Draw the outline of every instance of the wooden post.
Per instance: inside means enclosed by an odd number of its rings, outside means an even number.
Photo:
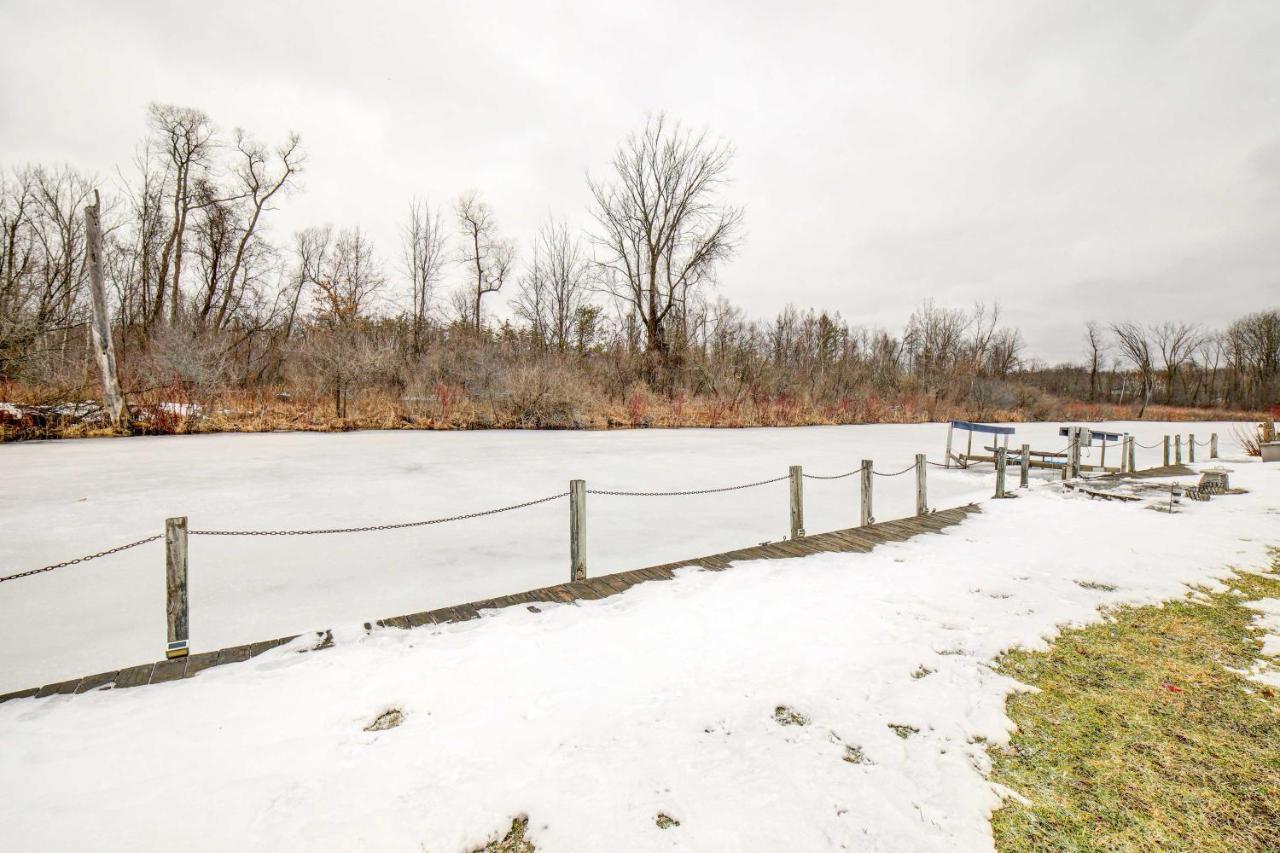
[[[128,426],[129,414],[119,382],[102,266],[102,242],[100,220],[100,198],[96,188],[94,192],[95,203],[86,207],[84,212],[86,231],[86,265],[88,269],[92,312],[90,325],[95,360],[99,370],[104,406],[113,427]]]
[[[996,449],[995,459],[996,477],[995,498],[1002,498],[1006,497],[1005,488],[1005,477],[1006,471],[1007,449],[1002,446]]]
[[[1213,459],[1218,458],[1218,437],[1216,432],[1212,433],[1211,432],[1209,449],[1210,451],[1210,458]]]
[[[925,482],[925,464],[924,453],[916,453],[915,458],[915,515],[928,515],[929,509],[929,495],[928,486]]]
[[[929,509],[929,493],[925,478],[925,467],[924,453],[916,453],[915,458],[915,515],[928,515]]]
[[[1196,441],[1194,433],[1190,433],[1188,436],[1188,450],[1189,462],[1193,463],[1196,461],[1195,454]]]
[[[164,541],[166,546],[167,640],[166,658],[177,658],[187,656],[189,635],[188,584],[188,529],[186,517],[166,518]]]
[[[1080,432],[1080,427],[1072,427],[1070,434],[1069,463],[1071,478],[1078,478],[1081,474],[1081,468],[1080,457],[1081,453]]]
[[[1182,435],[1178,434],[1175,438],[1175,463],[1181,466],[1183,459]]]
[[[1029,484],[1030,456],[1030,445],[1024,443],[1021,447],[1021,455],[1020,488],[1027,488]]]
[[[945,467],[949,469],[951,467],[952,455],[952,443],[954,424],[949,421],[946,446],[946,452],[944,461]]]
[[[585,480],[577,479],[570,481],[570,531],[571,581],[585,580],[587,576],[586,555],[586,495]]]
[[[1166,435],[1163,437],[1162,454],[1162,467],[1170,467],[1170,436]]]
[[[790,538],[794,540],[804,537],[803,492],[803,475],[802,466],[790,466]]]
[[[1136,436],[1128,436],[1128,469],[1129,473],[1136,473]]]
[[[874,520],[872,513],[872,492],[873,462],[869,460],[862,460],[861,465],[861,517],[860,522],[863,527],[872,524]]]
[[[1102,441],[1100,461],[1100,466],[1105,472],[1106,462],[1106,440],[1105,433]]]

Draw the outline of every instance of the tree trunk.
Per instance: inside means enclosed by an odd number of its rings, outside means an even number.
[[[99,194],[95,189],[95,204],[85,208],[87,246],[86,259],[89,273],[92,310],[91,326],[94,354],[100,374],[104,404],[113,427],[128,426],[129,414],[124,396],[120,389],[104,281],[101,252],[100,203]]]

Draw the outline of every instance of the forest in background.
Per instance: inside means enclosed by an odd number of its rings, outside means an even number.
[[[945,306],[926,300],[895,330],[860,326],[828,311],[787,307],[769,321],[749,318],[726,298],[716,276],[743,239],[744,212],[727,199],[733,148],[657,115],[619,145],[605,174],[589,179],[591,226],[582,234],[553,217],[519,243],[502,230],[498,213],[476,192],[440,207],[408,198],[399,246],[376,247],[358,225],[311,227],[276,241],[268,224],[306,169],[305,148],[296,134],[272,147],[240,129],[224,135],[201,110],[153,103],[135,160],[109,184],[66,165],[23,165],[0,171],[0,427],[4,438],[239,430],[395,428],[595,428],[657,426],[735,426],[932,421],[955,417],[977,420],[1249,419],[1280,401],[1280,309],[1251,313],[1216,331],[1191,323],[1096,322],[1082,330],[1080,362],[1047,366],[1028,355],[1019,331],[1002,323],[999,305]],[[110,334],[128,414],[118,427],[105,420],[93,352],[85,213],[100,191],[101,265],[108,293]]]

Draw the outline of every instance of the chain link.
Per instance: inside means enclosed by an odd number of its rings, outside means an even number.
[[[893,473],[885,473],[872,470],[874,475],[884,477],[892,477],[899,476],[915,469],[916,467],[915,462],[908,466],[908,467]]]
[[[163,534],[157,534],[150,537],[127,544],[108,549],[97,553],[39,568],[1,577],[0,582],[22,578],[89,561],[134,548],[163,538]]]
[[[191,530],[190,535],[225,536],[277,536],[314,535],[369,532],[413,528],[492,515],[533,506],[568,497],[568,491],[556,494],[499,508],[421,521],[347,528],[272,530]]]
[[[804,479],[821,480],[837,480],[849,477],[860,472],[862,468],[858,468],[848,472],[836,475],[816,475],[807,473],[803,474]]]
[[[642,491],[602,490],[586,489],[588,494],[607,496],[653,497],[674,496],[689,496],[737,491],[779,482],[790,479],[790,474],[770,479],[732,486],[712,488],[669,491]]]
[[[750,483],[725,487],[672,491],[640,491],[602,490],[586,489],[587,494],[607,496],[652,497],[677,496],[689,496],[736,491],[784,481],[790,479],[790,474],[774,478]]]

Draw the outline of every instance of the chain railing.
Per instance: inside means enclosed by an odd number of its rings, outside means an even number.
[[[497,508],[420,521],[341,528],[274,530],[190,530],[189,535],[218,536],[281,536],[337,534],[370,532],[403,529],[427,526],[493,515],[546,503],[567,497],[570,492],[562,492],[556,494]]]
[[[731,486],[710,488],[664,491],[638,491],[586,489],[584,493],[603,496],[656,497],[692,496],[738,491],[789,480],[789,474],[779,477]]]
[[[35,569],[25,571],[1,577],[0,582],[10,581],[35,575],[61,568],[86,562],[138,547],[158,540],[162,538],[162,534],[158,534],[130,543],[111,548],[95,553]]]
[[[916,516],[928,514],[925,473],[928,467],[950,469],[949,459],[939,464],[918,453],[916,461],[900,470],[889,472],[875,470],[872,462],[864,459],[860,467],[840,474],[805,474],[801,466],[791,466],[789,474],[727,486],[672,490],[587,489],[585,480],[572,480],[570,490],[494,508],[416,521],[344,527],[255,530],[208,529],[188,530],[186,517],[167,518],[165,532],[73,559],[0,577],[0,583],[24,578],[106,557],[164,539],[166,552],[167,617],[169,624],[168,657],[181,657],[187,653],[187,545],[188,535],[218,537],[277,537],[350,534],[420,528],[501,514],[569,498],[571,581],[586,580],[586,496],[617,497],[679,497],[712,495],[742,491],[790,480],[790,538],[804,538],[803,480],[836,481],[862,474],[860,524],[872,525],[873,477],[894,478],[916,471]],[[1089,476],[1080,473],[1079,443],[1071,442],[1060,451],[1042,453],[1014,451],[1021,465],[1028,466],[1033,456],[1065,457],[1062,464],[1064,480],[1069,472],[1082,479],[1093,480],[1111,474]],[[1004,478],[1008,448],[996,449],[997,468],[996,497],[1005,497]],[[1121,453],[1132,453],[1134,446],[1146,449],[1169,448],[1168,436],[1161,441],[1147,446],[1129,437],[1127,450],[1122,442]],[[1216,456],[1216,433],[1205,443],[1188,436],[1189,447],[1211,447],[1210,457]]]

